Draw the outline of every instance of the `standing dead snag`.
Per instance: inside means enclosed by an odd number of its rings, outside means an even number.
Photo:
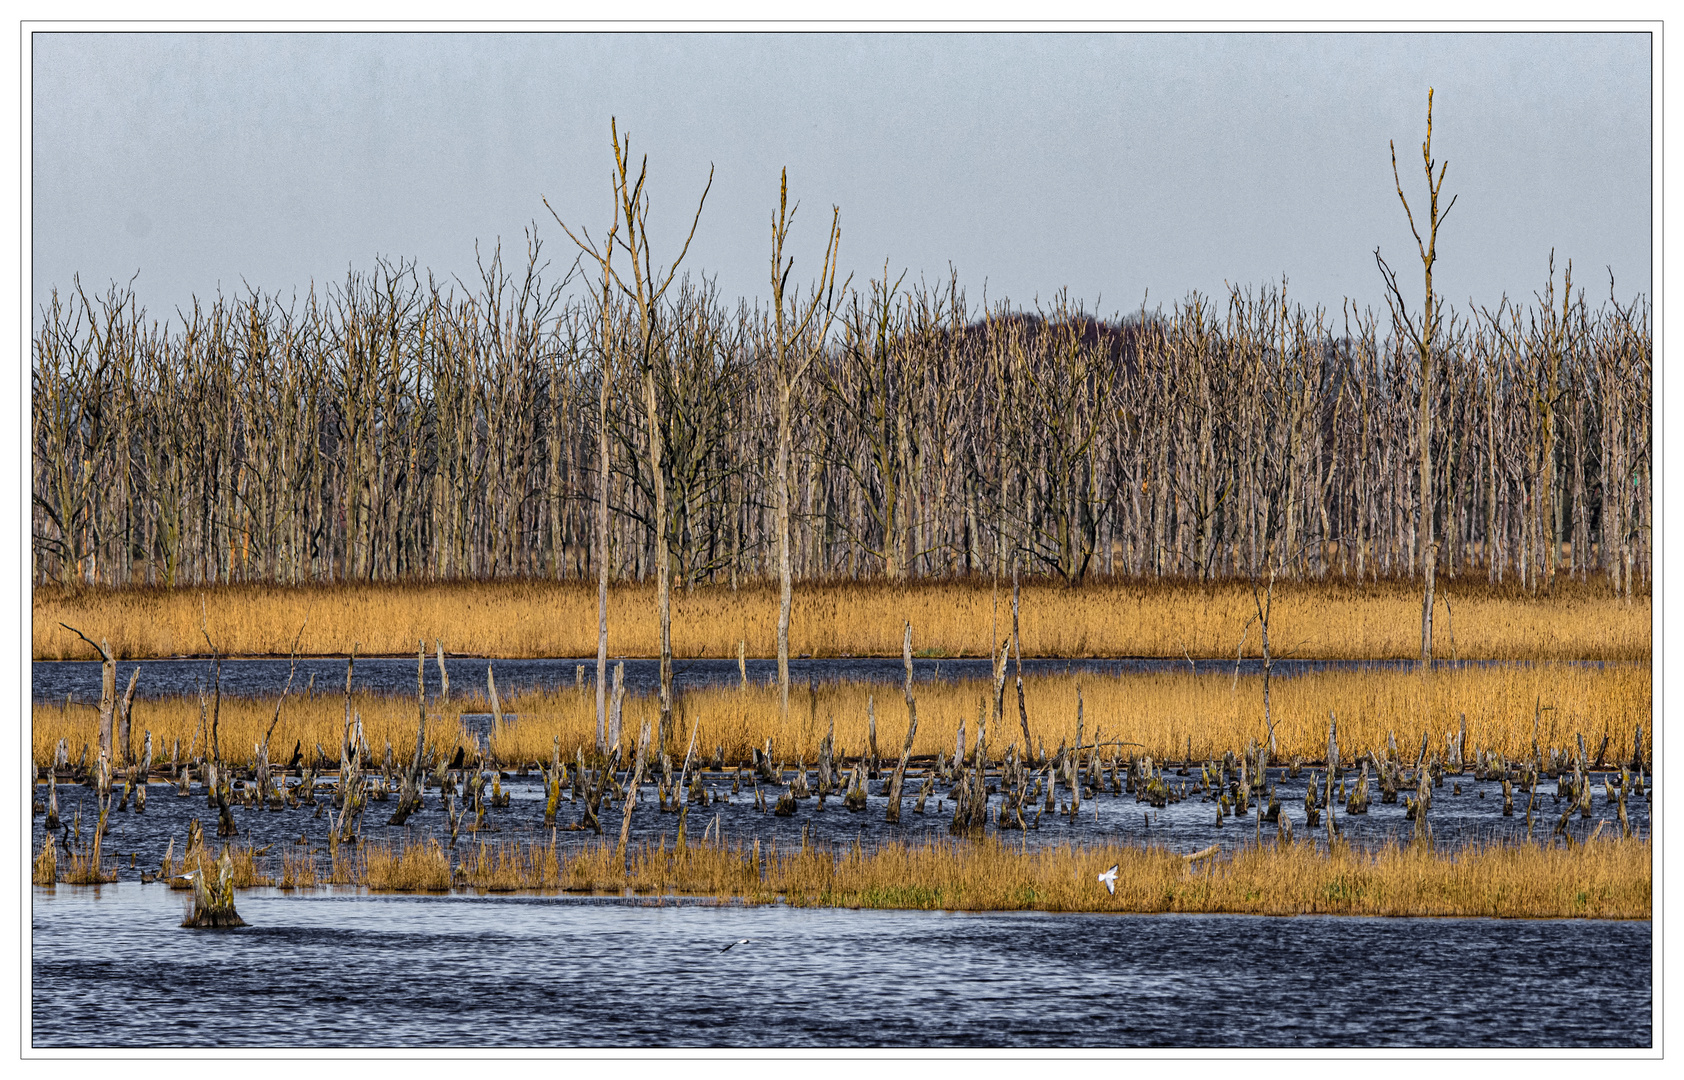
[[[1417,432],[1419,453],[1419,513],[1417,521],[1418,550],[1424,573],[1424,588],[1422,612],[1421,664],[1429,668],[1432,660],[1432,634],[1437,546],[1434,536],[1434,490],[1431,453],[1433,417],[1435,356],[1434,351],[1442,319],[1433,286],[1437,231],[1455,203],[1454,196],[1441,212],[1438,205],[1448,164],[1438,165],[1431,156],[1433,90],[1428,88],[1427,131],[1422,150],[1429,197],[1426,241],[1415,223],[1397,171],[1395,143],[1391,144],[1392,162],[1397,193],[1416,241],[1424,272],[1423,313],[1418,327],[1410,317],[1395,275],[1375,248],[1375,256],[1386,285],[1395,325],[1405,332],[1416,348],[1420,380]]]
[[[335,801],[341,809],[335,824],[341,841],[353,840],[356,820],[364,805],[361,772],[361,751],[362,737],[360,715],[356,716],[354,728],[351,693],[356,643],[354,643],[348,657],[344,701],[345,713],[342,737],[340,766]]]
[[[502,731],[504,720],[500,699],[495,686],[492,665],[488,663],[487,674],[488,695],[491,703],[493,718],[493,737],[500,735]]]
[[[388,822],[389,825],[403,825],[410,815],[422,809],[422,787],[424,775],[425,724],[426,718],[424,674],[426,655],[424,639],[418,648],[417,687],[418,728],[416,744],[410,763],[403,773],[398,804]]]
[[[211,759],[207,785],[210,789],[208,798],[218,811],[218,836],[231,837],[238,834],[231,810],[231,777],[220,756],[219,729],[221,655],[208,634],[208,628],[201,627],[205,638],[212,651],[214,669],[213,684],[213,697],[210,712],[209,727]],[[204,700],[201,692],[201,713],[203,718]]]
[[[792,603],[792,569],[790,531],[791,496],[789,478],[792,443],[791,405],[798,383],[820,351],[834,314],[836,262],[840,236],[839,208],[833,206],[833,220],[818,279],[804,304],[793,294],[789,297],[794,309],[786,315],[786,287],[794,259],[784,260],[784,243],[796,210],[787,201],[787,168],[781,172],[779,209],[774,221],[771,278],[775,337],[774,346],[777,399],[777,446],[775,464],[776,525],[780,592],[777,632],[777,655],[781,714],[787,723],[789,690],[789,631]],[[790,357],[794,343],[799,343],[800,359]]]
[[[97,644],[76,628],[60,621],[59,625],[75,634],[98,652],[102,664],[101,697],[98,716],[98,752],[110,761],[114,753],[113,735],[116,701],[116,664],[106,640],[102,638]]]
[[[543,824],[547,826],[554,826],[565,775],[565,767],[562,762],[560,748],[560,736],[553,736],[551,763],[546,767],[540,766],[543,778],[546,797]]]
[[[1028,723],[1022,675],[1021,650],[1019,627],[1019,611],[1020,589],[1017,566],[1013,561],[1012,632],[1011,645],[1016,664],[1016,689],[1021,728],[1024,737],[1025,757],[1030,755],[1033,744]],[[1003,695],[1005,647],[1002,643],[1000,659],[994,671],[995,693],[999,718],[1003,724]]]
[[[868,692],[868,705],[867,709],[868,727],[868,744],[867,779],[872,780],[878,779],[879,773],[879,754],[876,733],[876,727],[873,696]]]
[[[616,749],[620,746],[621,738],[623,703],[625,695],[624,670],[624,661],[617,663],[614,670],[612,698],[610,702],[608,715],[607,742],[609,746]]]
[[[669,536],[666,479],[662,459],[661,425],[654,379],[660,304],[687,253],[713,180],[712,168],[682,249],[671,265],[658,272],[654,266],[647,228],[649,201],[645,188],[648,161],[644,158],[635,181],[630,177],[629,138],[622,143],[615,120],[610,119],[615,165],[612,178],[616,217],[603,249],[599,250],[587,233],[581,240],[551,211],[582,253],[590,256],[601,269],[604,368],[603,395],[605,431],[607,390],[606,364],[611,318],[609,303],[610,282],[636,304],[638,323],[637,361],[643,377],[644,403],[648,424],[648,451],[654,498],[653,533],[656,541],[657,599],[661,647],[661,716],[657,745],[663,748],[673,716],[670,608],[670,575],[673,542]],[[605,568],[607,561],[607,442],[602,434],[601,540],[599,560]],[[599,688],[606,663],[606,570],[599,586]],[[631,284],[611,264],[616,246],[627,255],[631,268]],[[599,689],[599,728],[604,703]]]
[[[115,745],[117,760],[126,765],[132,761],[131,742],[130,733],[133,703],[140,671],[139,664],[132,669],[130,682],[123,696],[117,703]]]
[[[181,925],[190,928],[228,928],[246,925],[235,910],[233,899],[233,867],[228,849],[225,845],[215,865],[215,880],[207,882],[202,858],[200,862],[201,868],[192,872],[194,895],[194,908]]]
[[[1330,849],[1337,839],[1337,828],[1335,820],[1335,809],[1339,763],[1336,720],[1334,714],[1330,710],[1327,743],[1328,767],[1326,797],[1324,801],[1327,813],[1327,836]]]
[[[909,716],[907,732],[902,751],[891,780],[886,822],[899,823],[903,787],[906,770],[917,727],[916,701],[912,691],[913,673],[911,650],[911,631],[910,622],[906,622],[903,644],[903,659],[905,670],[904,694]]]
[[[699,716],[692,719],[692,728],[689,743],[674,792],[674,797],[677,803],[678,822],[677,843],[681,848],[684,844],[688,806],[688,800],[686,788],[695,751],[699,725]]]
[[[622,826],[618,844],[616,858],[623,859],[626,853],[633,812],[638,800],[650,739],[650,730],[648,721],[644,720],[641,727],[634,764],[627,782],[623,808]]]

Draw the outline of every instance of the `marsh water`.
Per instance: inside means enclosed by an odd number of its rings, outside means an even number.
[[[455,692],[485,693],[485,666],[493,667],[500,694],[594,684],[597,658],[497,659],[451,657],[446,661]],[[1111,676],[1171,672],[1233,675],[1237,667],[1234,659],[1023,659],[1025,675],[1088,673]],[[126,688],[133,668],[141,669],[135,695],[142,700],[194,695],[211,685],[211,665],[204,657],[118,662],[118,688]],[[101,670],[98,661],[35,661],[32,665],[32,698],[38,702],[97,704],[101,690]],[[899,684],[905,677],[900,658],[791,658],[790,667],[792,684],[848,681]],[[775,659],[747,659],[741,668],[735,659],[700,659],[674,661],[675,690],[739,685],[745,675],[753,685],[768,685],[776,679]],[[279,695],[287,684],[291,663],[285,658],[227,658],[221,666],[222,693],[250,697]],[[412,657],[359,657],[354,664],[353,688],[360,691],[413,696],[416,690],[416,659]],[[343,693],[346,658],[300,658],[291,692],[297,694]],[[986,658],[915,658],[914,682],[988,678],[990,661]],[[1327,670],[1414,670],[1415,661],[1289,660],[1273,660],[1272,677],[1281,678]],[[651,694],[659,689],[659,660],[627,657],[624,661],[627,691],[633,694]],[[429,696],[439,690],[437,660],[429,655],[425,673]],[[1261,674],[1261,661],[1249,658],[1237,664],[1240,675]],[[1439,669],[1495,663],[1438,661]],[[609,669],[622,660],[610,658]]]
[[[550,897],[374,896],[351,890],[242,892],[238,907],[251,926],[229,931],[181,930],[182,893],[127,883],[34,891],[31,1032],[34,1046],[353,1047],[501,1046],[510,1047],[972,1047],[1650,1046],[1651,1039],[1651,925],[1645,922],[993,914],[828,910]]]
[[[983,914],[825,910],[723,905],[678,899],[492,895],[378,896],[351,889],[241,891],[236,902],[249,927],[228,932],[179,929],[187,893],[139,881],[173,838],[180,852],[189,818],[215,821],[196,782],[187,798],[153,783],[144,813],[113,813],[103,852],[120,877],[112,886],[35,889],[33,901],[33,1037],[37,1046],[87,1046],[1647,1046],[1651,1038],[1649,922]],[[761,810],[748,788],[731,793],[735,773],[706,772],[711,804],[690,808],[690,836],[711,828],[727,843],[752,837],[836,849],[894,839],[948,843],[946,784],[899,828],[884,823],[882,783],[873,783],[864,813],[811,797],[786,819]],[[1151,811],[1127,794],[1085,798],[1078,814],[1043,813],[1038,827],[1001,836],[1013,845],[1140,843],[1189,852],[1213,843],[1228,848],[1274,834],[1251,817],[1215,825],[1215,807],[1198,796]],[[555,832],[544,826],[537,778],[507,775],[508,806],[487,810],[486,831],[458,841],[555,842],[565,850],[598,841],[593,832],[573,830],[583,805],[563,801]],[[1432,816],[1439,845],[1518,835],[1524,824],[1501,816],[1497,784],[1464,777],[1437,790]],[[329,818],[306,807],[281,811],[235,806],[240,843],[325,854]],[[370,802],[361,833],[372,840],[447,834],[438,792],[428,791],[425,809],[400,828],[383,825],[390,802]],[[1367,846],[1410,835],[1400,806],[1376,802],[1368,815],[1337,817],[1345,838]],[[91,791],[61,785],[62,841],[85,846],[93,818]],[[652,786],[634,818],[633,841],[664,842],[676,831],[676,816],[658,811]],[[1305,778],[1271,774],[1304,838],[1300,800]],[[1647,800],[1629,800],[1634,827],[1648,834]],[[1533,835],[1543,841],[1553,821],[1541,810]],[[1573,817],[1575,836],[1593,827]]]
[[[243,890],[236,899],[247,929],[213,932],[179,929],[185,893],[141,881],[173,839],[180,853],[190,819],[216,820],[196,779],[184,798],[170,784],[151,783],[144,813],[114,813],[102,849],[117,884],[34,890],[32,1034],[36,1046],[1649,1046],[1652,934],[1649,922],[925,913],[744,907],[665,898],[365,894],[357,889]],[[913,769],[901,826],[885,823],[887,776],[869,782],[866,810],[850,814],[836,797],[802,799],[790,818],[768,812],[778,790],[732,770],[704,770],[707,803],[689,808],[688,835],[836,848],[894,840],[948,843],[950,781],[933,780],[922,813],[914,806],[926,774]],[[1153,845],[1184,853],[1272,839],[1277,826],[1218,813],[1188,776],[1164,775],[1186,798],[1157,809],[1109,786],[1070,815],[1037,799],[1026,830],[1000,836],[1027,849],[1064,843]],[[1435,789],[1430,819],[1438,846],[1529,838],[1546,842],[1565,804],[1540,780],[1530,834],[1519,789],[1515,817],[1502,816],[1501,784],[1459,775]],[[509,770],[496,778],[509,804],[488,809],[482,831],[458,842],[510,841],[576,848],[599,841],[582,823],[583,803],[563,799],[554,830],[544,825],[540,778]],[[233,807],[241,844],[326,855],[331,789],[312,808]],[[401,827],[384,824],[395,801],[371,800],[360,829],[369,840],[449,836],[441,796],[429,788],[422,810]],[[1344,839],[1367,848],[1410,837],[1414,824],[1376,795],[1367,815],[1333,815]],[[35,664],[36,700],[98,697],[98,665]],[[59,785],[60,843],[84,847],[97,814],[89,788]],[[287,661],[240,660],[223,666],[225,692],[278,693]],[[496,661],[501,685],[571,685],[578,661]],[[1292,777],[1277,767],[1268,777],[1300,840],[1325,843],[1327,825],[1306,829],[1302,797],[1315,771]],[[189,692],[207,669],[200,660],[146,662],[140,685],[155,695]],[[358,660],[358,686],[413,693],[413,660]],[[661,843],[677,832],[677,815],[660,811],[652,784],[633,819],[633,842]],[[898,679],[895,661],[824,661],[829,677]],[[981,676],[988,661],[975,662],[919,661],[919,678]],[[1575,838],[1614,816],[1595,772],[1593,817],[1569,819]],[[1626,803],[1634,830],[1649,835],[1649,797]],[[629,682],[654,681],[654,661],[628,662]],[[735,661],[699,677],[737,680]],[[621,807],[608,804],[602,818],[616,832]],[[37,813],[31,832],[39,850],[46,820]],[[344,660],[318,662],[342,681]]]

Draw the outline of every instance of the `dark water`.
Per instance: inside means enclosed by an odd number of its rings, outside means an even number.
[[[127,883],[33,891],[31,1023],[33,1046],[332,1047],[502,1046],[513,1047],[1312,1047],[1647,1047],[1652,1039],[1651,924],[1637,922],[982,914],[824,910],[547,898],[399,897],[328,891],[291,895],[262,890],[240,894],[238,908],[251,927],[229,931],[181,930],[182,893]]]
[[[887,779],[871,782],[865,811],[847,812],[838,797],[798,800],[795,816],[780,818],[770,812],[781,789],[761,785],[766,810],[758,809],[751,781],[732,794],[734,773],[706,771],[702,774],[711,805],[690,807],[686,829],[695,838],[710,828],[726,842],[757,839],[785,844],[847,845],[888,841],[946,841],[953,809],[948,782],[938,782],[921,815],[914,808],[924,780],[916,773],[908,780],[900,825],[886,823]],[[1189,854],[1213,843],[1227,849],[1277,837],[1277,825],[1257,822],[1255,804],[1249,818],[1227,817],[1218,828],[1216,806],[1191,790],[1198,771],[1184,779],[1166,771],[1166,780],[1191,785],[1187,799],[1156,810],[1126,793],[1085,798],[1076,817],[1044,810],[1044,797],[1025,813],[1030,829],[999,833],[1006,842],[1033,848],[1064,843],[1154,845]],[[1525,831],[1525,790],[1516,790],[1516,815],[1504,818],[1500,784],[1463,775],[1436,787],[1428,818],[1436,845],[1454,848],[1468,843],[1537,841],[1548,844],[1567,801],[1556,802],[1554,781],[1540,780],[1532,832]],[[190,818],[198,818],[213,835],[216,815],[196,779],[189,797],[178,797],[172,784],[152,783],[144,813],[111,813],[102,851],[125,882],[157,867],[171,839],[182,851]],[[323,852],[330,827],[331,788],[318,791],[321,815],[312,806],[278,811],[239,804],[232,809],[241,841],[257,847],[298,843]],[[552,829],[543,825],[544,794],[539,777],[510,774],[499,782],[510,797],[508,807],[487,809],[483,840],[549,843]],[[1334,814],[1342,838],[1368,849],[1413,838],[1414,823],[1405,818],[1402,803],[1382,804],[1376,788],[1368,814]],[[449,838],[441,793],[429,788],[421,811],[400,827],[386,825],[396,801],[371,799],[361,821],[361,835],[376,840],[426,836]],[[60,843],[88,842],[97,813],[91,789],[65,784],[59,786]],[[1269,775],[1297,840],[1325,845],[1327,814],[1316,829],[1306,829],[1303,796],[1312,770],[1295,779],[1274,768]],[[676,836],[677,815],[658,811],[655,786],[645,785],[633,817],[632,840],[652,842]],[[1571,836],[1581,840],[1603,823],[1604,836],[1618,828],[1616,812],[1604,793],[1602,773],[1593,773],[1592,817],[1569,819]],[[583,821],[584,806],[564,796],[557,815],[556,841],[564,850],[596,842],[595,833],[568,830]],[[1627,799],[1628,817],[1638,835],[1649,836],[1651,802],[1634,795]],[[609,835],[617,838],[623,804],[605,805],[600,816]],[[40,850],[46,819],[37,813],[32,822],[32,846]],[[45,784],[36,784],[35,799],[45,802]],[[1069,793],[1060,786],[1057,800],[1065,804]],[[459,843],[476,842],[464,831]]]
[[[574,686],[584,665],[583,682],[594,687],[596,657],[581,659],[492,660],[446,659],[454,693],[485,693],[487,664],[493,665],[500,696],[516,691]],[[211,664],[203,659],[118,662],[118,690],[126,689],[133,668],[142,669],[135,693],[141,700],[192,694],[211,685]],[[1140,659],[1102,660],[1024,659],[1025,675],[1073,672],[1118,675],[1181,671],[1233,675],[1235,661]],[[100,663],[93,661],[37,661],[32,663],[32,696],[34,701],[62,703],[68,694],[83,704],[98,702],[101,689]],[[903,661],[891,658],[791,659],[792,683],[852,681],[898,683],[904,679]],[[223,694],[250,697],[279,695],[286,685],[290,663],[286,659],[224,659],[220,675]],[[353,688],[360,691],[413,696],[416,690],[416,665],[412,658],[359,658],[354,665]],[[737,661],[728,659],[675,660],[675,689],[739,685],[741,678]],[[292,693],[341,694],[345,685],[345,658],[300,659]],[[990,675],[989,659],[915,659],[914,681],[984,679]],[[1273,661],[1272,673],[1277,679],[1326,670],[1413,670],[1414,661]],[[659,689],[659,660],[635,658],[624,660],[628,693],[649,694]],[[746,661],[748,680],[756,685],[775,682],[776,660],[756,659]],[[440,685],[435,658],[428,657],[425,678],[430,696]],[[1239,665],[1241,674],[1260,674],[1262,662],[1248,659]]]

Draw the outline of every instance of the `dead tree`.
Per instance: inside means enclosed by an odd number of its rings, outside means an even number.
[[[789,688],[789,630],[792,602],[792,571],[790,547],[790,498],[789,477],[792,434],[791,417],[792,400],[799,382],[820,351],[834,312],[836,263],[840,236],[839,207],[833,207],[833,219],[819,277],[804,302],[794,292],[787,298],[793,309],[786,312],[786,288],[795,261],[784,257],[785,240],[796,209],[787,205],[787,169],[781,171],[779,209],[772,226],[773,241],[771,279],[775,335],[774,348],[777,381],[778,435],[775,484],[780,593],[777,641],[781,715],[787,723]],[[799,359],[790,355],[797,350]]]
[[[1432,661],[1432,634],[1437,546],[1434,536],[1434,489],[1431,447],[1435,385],[1435,351],[1441,328],[1442,314],[1438,309],[1433,284],[1437,232],[1455,203],[1455,196],[1440,212],[1439,201],[1448,164],[1435,162],[1431,154],[1433,90],[1428,88],[1427,133],[1421,149],[1429,194],[1426,241],[1414,220],[1397,171],[1395,143],[1391,144],[1395,185],[1417,244],[1424,271],[1423,307],[1419,325],[1411,318],[1396,277],[1375,248],[1375,256],[1387,288],[1395,327],[1403,331],[1414,345],[1418,360],[1420,384],[1417,429],[1419,464],[1419,512],[1417,520],[1417,548],[1424,574],[1421,664],[1429,668]]]
[[[903,659],[905,670],[904,694],[909,716],[907,732],[901,753],[890,782],[889,799],[885,820],[891,823],[899,823],[904,780],[911,749],[915,738],[917,723],[916,702],[912,691],[913,671],[911,649],[911,629],[909,621],[905,627],[903,646]]]

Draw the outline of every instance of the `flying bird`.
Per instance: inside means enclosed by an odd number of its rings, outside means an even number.
[[[729,944],[720,950],[722,953],[728,951],[736,946],[750,943],[750,939],[740,939]]]
[[[1097,876],[1097,880],[1105,885],[1109,894],[1115,895],[1115,883],[1119,865],[1114,863],[1107,871]]]

